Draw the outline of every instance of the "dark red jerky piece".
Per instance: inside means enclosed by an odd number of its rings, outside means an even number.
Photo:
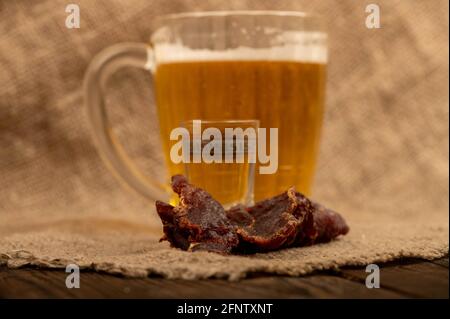
[[[248,212],[246,207],[243,205],[237,205],[230,208],[230,209],[226,211],[226,214],[232,224],[237,227],[243,227],[250,226],[253,222],[254,224],[254,217]]]
[[[315,209],[313,203],[301,193],[295,191],[295,195],[298,205],[298,207],[295,213],[295,217],[302,218],[302,224],[299,226],[297,235],[293,246],[302,246],[304,242],[310,242],[315,240],[318,235],[318,232],[314,224],[314,217]]]
[[[239,251],[249,253],[275,250],[291,246],[296,242],[302,232],[301,239],[305,236],[315,236],[316,233],[313,227],[312,216],[314,208],[309,200],[291,187],[287,192],[266,200],[257,203],[251,207],[245,208],[241,206],[234,207],[227,211],[227,216],[236,227],[240,240]]]
[[[317,243],[323,243],[328,242],[332,240],[340,235],[345,235],[349,232],[349,228],[343,217],[335,211],[328,209],[321,205],[317,203],[312,203],[315,209],[314,216],[314,225],[317,231],[317,238],[310,244]]]
[[[157,200],[156,205],[157,211],[161,219],[163,224],[163,228],[164,236],[159,240],[162,241],[166,240],[170,242],[172,246],[180,248],[184,250],[188,249],[190,245],[189,240],[189,232],[181,232],[179,228],[177,227],[173,210],[174,207],[166,203],[161,202]]]
[[[227,216],[236,227],[240,240],[240,244],[237,250],[246,253],[260,252],[274,250],[286,247],[305,246],[320,243],[328,242],[341,235],[348,234],[349,228],[344,219],[337,213],[311,201],[292,187],[287,192],[269,199],[260,202],[251,207],[236,206],[227,211]]]
[[[157,211],[163,223],[163,228],[165,235],[161,240],[168,240],[172,246],[186,250],[204,250],[225,253],[230,253],[232,249],[238,245],[238,238],[235,232],[235,227],[231,225],[221,204],[214,200],[207,192],[188,183],[185,177],[180,175],[172,176],[172,188],[180,197],[180,203],[176,207],[160,202],[156,203]]]
[[[266,200],[258,202],[253,207],[235,206],[227,211],[205,191],[188,183],[185,177],[178,175],[172,178],[172,188],[180,197],[180,204],[175,207],[165,203],[157,202],[156,207],[163,224],[164,236],[161,240],[168,240],[172,246],[191,251],[203,250],[221,253],[239,252],[244,253],[250,253],[270,251],[288,247],[303,246],[327,242],[341,235],[347,234],[349,229],[344,219],[337,213],[311,201],[292,187],[287,192]]]

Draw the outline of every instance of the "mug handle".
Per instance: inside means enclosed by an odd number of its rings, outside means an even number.
[[[88,117],[92,130],[95,143],[100,152],[101,156],[107,165],[115,175],[133,189],[145,197],[153,201],[159,199],[168,198],[167,188],[163,184],[148,178],[141,174],[129,158],[113,133],[112,129],[109,124],[103,93],[109,78],[119,69],[130,66],[150,70],[152,69],[152,56],[153,52],[151,47],[142,43],[121,43],[107,48],[94,57],[86,72],[84,80],[84,94]]]

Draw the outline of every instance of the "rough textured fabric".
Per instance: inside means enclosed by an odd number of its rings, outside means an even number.
[[[0,262],[12,267],[31,263],[51,267],[77,262],[85,267],[133,275],[161,274],[172,278],[243,277],[248,271],[300,275],[316,269],[389,260],[404,256],[431,258],[440,257],[448,250],[448,1],[377,1],[381,9],[382,29],[365,29],[365,4],[358,1],[284,1],[252,0],[208,1],[180,0],[78,1],[81,9],[81,28],[69,30],[64,27],[66,1],[18,1],[0,1]],[[150,33],[150,23],[156,15],[180,11],[243,9],[247,8],[315,11],[324,15],[330,27],[330,60],[328,72],[327,106],[320,157],[313,198],[342,213],[350,224],[351,231],[347,237],[329,244],[288,250],[249,257],[226,257],[203,253],[192,254],[168,248],[167,244],[156,242],[162,232],[153,205],[132,192],[126,192],[103,165],[93,145],[84,111],[81,88],[83,75],[89,61],[102,49],[116,42],[129,41],[146,41]],[[153,102],[151,76],[145,72],[131,69],[118,72],[111,82],[108,101],[112,121],[121,141],[126,141],[126,149],[142,169],[162,180],[164,175]]]
[[[1,249],[8,253],[0,253],[0,262],[12,268],[28,265],[55,268],[64,268],[72,262],[84,269],[92,269],[113,274],[121,274],[132,277],[159,275],[170,278],[196,279],[205,278],[225,278],[231,280],[236,280],[253,273],[268,273],[297,276],[307,274],[315,270],[333,269],[345,265],[364,265],[368,263],[389,261],[399,257],[420,257],[430,259],[440,257],[448,251],[448,247],[444,244],[448,239],[448,234],[444,228],[438,226],[423,228],[417,225],[387,226],[375,231],[367,225],[354,224],[354,231],[341,240],[326,244],[300,248],[294,248],[249,256],[224,256],[216,253],[198,252],[187,252],[172,248],[166,243],[157,243],[157,237],[149,236],[150,230],[140,226],[109,221],[91,220],[90,225],[85,221],[67,221],[55,224],[60,228],[70,229],[70,233],[59,230],[55,231],[36,231],[8,236],[2,240]]]

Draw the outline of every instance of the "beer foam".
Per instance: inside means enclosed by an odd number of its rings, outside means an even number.
[[[283,41],[278,41],[278,43],[287,43],[285,44],[275,45],[268,48],[254,48],[241,46],[241,47],[223,50],[194,49],[178,44],[174,44],[158,43],[154,45],[154,56],[157,64],[180,62],[211,61],[228,61],[232,60],[247,61],[294,61],[327,64],[327,57],[326,34],[317,32],[289,32],[283,34]]]

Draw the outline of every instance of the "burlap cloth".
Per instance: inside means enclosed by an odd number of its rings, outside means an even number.
[[[390,260],[404,256],[435,258],[448,254],[448,1],[377,1],[381,9],[381,30],[365,29],[365,3],[358,1],[245,1],[241,0],[201,1],[179,0],[75,1],[81,7],[81,29],[67,30],[64,25],[66,1],[22,1],[0,1],[0,263],[12,267],[35,265],[46,267],[63,267],[71,262],[87,268],[133,276],[162,275],[171,278],[197,278],[216,277],[236,279],[253,272],[299,275],[322,269]],[[123,188],[106,169],[97,154],[89,134],[81,90],[82,78],[88,63],[101,49],[119,41],[145,41],[150,33],[149,23],[155,15],[178,11],[240,9],[248,8],[314,11],[323,14],[330,26],[330,55],[327,110],[320,159],[313,198],[343,213],[352,228],[349,235],[333,243],[246,257],[226,257],[208,253],[188,253],[169,248],[166,243],[156,243],[162,231],[152,204]],[[160,179],[164,178],[153,100],[150,76],[136,69],[118,72],[113,80],[108,95],[112,122],[128,151],[142,169]]]

